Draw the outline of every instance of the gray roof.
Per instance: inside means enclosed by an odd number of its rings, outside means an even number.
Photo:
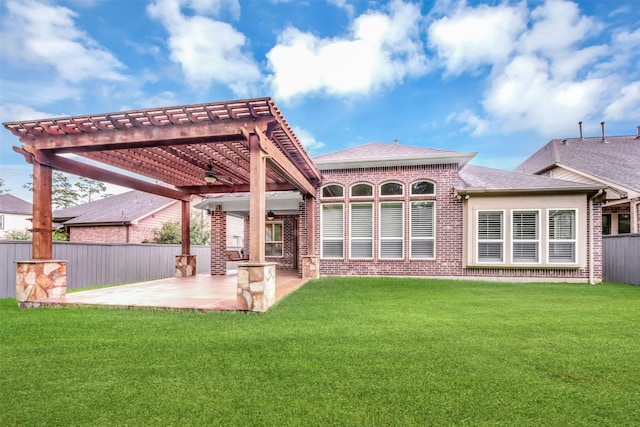
[[[636,136],[611,136],[602,141],[602,137],[554,139],[549,142],[515,169],[515,171],[532,174],[541,173],[555,166],[565,166],[582,172],[603,181],[640,192],[640,139]]]
[[[64,221],[64,225],[77,225],[117,223],[130,223],[145,217],[166,207],[176,202],[175,200],[168,198],[138,191],[131,191],[68,208],[57,210],[52,214],[55,221]]]
[[[10,194],[0,194],[0,212],[10,214],[15,214],[32,215],[32,204],[24,200],[14,196]]]
[[[459,173],[460,180],[456,188],[457,192],[461,194],[501,192],[505,193],[536,192],[594,192],[603,187],[540,176],[508,171],[472,165],[466,165]]]
[[[477,153],[459,152],[404,145],[375,142],[366,144],[314,157],[313,160],[320,170],[339,169],[385,166],[455,163],[462,166],[472,159]]]

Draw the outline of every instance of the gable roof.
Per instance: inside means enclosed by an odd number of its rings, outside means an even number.
[[[542,173],[556,166],[564,166],[583,173],[601,181],[621,186],[640,192],[640,136],[614,136],[606,137],[604,143],[602,137],[553,139],[516,168],[515,171],[532,174]]]
[[[15,214],[32,215],[32,204],[24,200],[10,194],[0,194],[0,212],[10,214]]]
[[[456,163],[462,166],[472,159],[477,153],[460,152],[386,143],[376,142],[366,144],[314,157],[313,161],[320,170],[344,169],[368,167],[437,164],[452,164]]]
[[[130,191],[120,194],[64,209],[56,210],[53,214],[54,220],[69,225],[105,224],[112,223],[131,223],[141,219],[170,205],[178,201],[160,196],[138,191]]]
[[[578,192],[589,193],[595,192],[604,187],[585,184],[551,178],[544,176],[532,175],[472,165],[467,165],[459,172],[460,182],[454,187],[459,194],[506,193]]]

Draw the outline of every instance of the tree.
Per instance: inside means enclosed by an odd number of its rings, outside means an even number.
[[[169,221],[161,224],[160,229],[154,230],[154,242],[162,244],[181,244],[181,227],[179,223],[175,221]],[[208,222],[196,214],[191,214],[190,231],[190,243],[194,245],[205,245],[210,243],[210,232]]]
[[[5,184],[4,179],[0,178],[0,194],[7,193],[9,193],[11,190],[5,187]]]
[[[74,184],[78,191],[78,198],[80,202],[85,203],[93,201],[98,199],[98,196],[102,197],[102,194],[106,192],[106,186],[104,183],[84,177],[80,177],[78,181]]]
[[[156,243],[165,244],[181,244],[181,231],[180,224],[174,221],[168,221],[163,223],[162,223],[160,228],[153,231],[154,235],[154,239]]]
[[[61,172],[54,171],[52,181],[52,206],[56,209],[67,208],[75,205],[78,201],[78,194],[74,191],[73,186],[70,181],[68,175]],[[22,186],[29,191],[33,191],[33,185],[31,181]],[[33,175],[30,175],[32,179],[33,182]]]
[[[210,222],[205,220],[204,218],[208,219],[209,217],[205,215],[204,217],[196,213],[192,213],[191,217],[190,228],[190,243],[194,245],[208,245],[210,242],[211,233],[210,232]]]

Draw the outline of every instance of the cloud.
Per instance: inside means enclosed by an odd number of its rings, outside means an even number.
[[[472,71],[483,65],[492,65],[505,62],[514,50],[516,46],[516,38],[526,27],[526,10],[521,6],[514,6],[502,5],[494,7],[482,5],[476,8],[459,7],[451,14],[436,20],[430,25],[428,30],[429,44],[437,53],[448,73],[458,75],[466,71]]]
[[[237,0],[220,1],[192,0],[156,0],[147,7],[147,11],[151,17],[161,22],[169,34],[168,44],[171,59],[180,65],[188,84],[195,89],[208,89],[212,83],[227,85],[236,95],[245,96],[261,78],[260,71],[250,52],[246,48],[248,43],[246,37],[229,24],[204,15],[217,17],[226,10],[236,19],[241,11]],[[192,9],[195,14],[187,16],[182,11],[183,7]]]
[[[420,24],[422,17],[417,5],[393,1],[386,11],[369,11],[352,21],[348,34],[342,37],[324,38],[290,27],[284,30],[278,37],[278,44],[267,53],[268,65],[272,72],[270,79],[272,91],[278,99],[287,100],[317,93],[338,96],[367,94],[399,83],[406,77],[418,77],[428,72],[428,62],[420,37]]]
[[[55,78],[74,83],[89,79],[124,80],[125,76],[120,73],[124,67],[112,53],[101,47],[89,35],[77,28],[74,20],[78,15],[67,8],[33,0],[19,1],[9,0],[5,5],[7,12],[2,19],[2,31],[0,36],[3,40],[0,51],[7,60],[15,63],[28,62],[39,67],[52,68],[57,72]]]
[[[325,143],[316,139],[310,132],[302,128],[293,125],[294,132],[300,141],[307,151],[311,153],[321,149],[325,146]]]
[[[29,106],[20,104],[10,103],[0,104],[0,121],[3,122],[11,121],[30,120],[40,119],[54,116],[54,114],[39,111]]]
[[[350,19],[353,18],[354,14],[355,14],[355,10],[353,5],[349,4],[347,0],[327,0],[328,3],[333,5],[340,9],[343,9],[347,14],[347,15]]]
[[[608,105],[604,112],[605,119],[610,120],[623,120],[630,117],[640,118],[640,81],[636,81],[621,88],[619,96],[612,103]]]
[[[506,5],[469,7],[464,3],[440,3],[450,9],[444,16],[433,20],[428,29],[429,44],[437,53],[437,60],[447,74],[477,73],[482,65],[488,68],[486,86],[477,112],[467,109],[449,116],[464,124],[463,130],[474,135],[531,130],[548,137],[556,137],[573,131],[577,122],[606,116],[619,119],[634,117],[630,112],[638,110],[638,87],[634,84],[629,84],[628,65],[638,60],[640,32],[618,31],[610,44],[594,42],[604,28],[596,19],[583,15],[576,3],[560,0],[548,0],[530,11],[523,3],[517,6]]]

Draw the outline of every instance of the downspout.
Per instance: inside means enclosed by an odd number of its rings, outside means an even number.
[[[589,267],[589,284],[594,285],[594,270],[593,263],[594,257],[593,253],[594,249],[594,239],[593,235],[594,229],[593,224],[594,220],[593,216],[593,200],[603,194],[604,190],[600,189],[594,196],[590,197],[588,201],[589,215],[589,231],[588,229],[589,237],[589,261],[588,259]]]

